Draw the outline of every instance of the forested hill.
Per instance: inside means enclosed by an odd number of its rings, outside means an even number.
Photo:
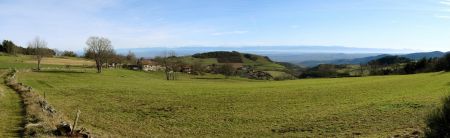
[[[321,61],[314,60],[301,62],[299,63],[300,65],[312,67],[315,66],[322,64],[333,64],[337,65],[344,64],[365,64],[371,61],[379,59],[385,57],[390,56],[394,56],[394,54],[381,54],[383,55],[371,56],[362,58],[348,59],[329,60]],[[422,58],[430,58],[441,57],[445,55],[445,52],[435,51],[433,52],[428,52],[414,53],[401,55],[397,55],[397,56],[407,58],[413,60],[418,60]]]
[[[259,55],[246,53],[242,53],[235,51],[215,51],[211,52],[193,54],[192,56],[185,56],[185,62],[189,63],[192,62],[202,62],[206,64],[224,64],[228,63],[235,64],[240,64],[250,66],[252,66],[259,70],[278,70],[280,71],[285,69],[285,67],[284,66],[273,61],[268,57]]]

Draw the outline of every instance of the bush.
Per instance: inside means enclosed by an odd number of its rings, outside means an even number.
[[[255,61],[259,58],[258,57],[251,54],[244,54],[244,57],[253,61]]]
[[[274,80],[278,81],[287,80],[294,80],[297,78],[289,74],[283,74],[275,77],[274,76]]]
[[[401,63],[406,63],[411,62],[411,59],[405,58],[406,57],[392,56],[387,56],[379,59],[373,60],[368,63],[370,65],[378,65],[385,66]]]
[[[447,96],[443,101],[443,106],[433,111],[428,117],[426,121],[427,127],[425,131],[425,137],[432,138],[439,137],[443,138],[447,138],[450,137],[450,96]]]
[[[236,70],[234,68],[231,64],[225,64],[221,66],[220,67],[218,70],[218,72],[222,74],[227,77],[235,75]]]
[[[443,57],[438,60],[437,68],[439,68],[436,70],[441,70],[442,72],[442,70],[446,71],[450,71],[450,53],[448,54],[447,54]]]
[[[62,54],[62,56],[71,57],[77,57],[77,54],[75,52],[71,51],[64,51]]]
[[[210,52],[197,54],[192,55],[192,57],[197,58],[217,58],[218,62],[221,63],[243,63],[240,53],[235,51],[230,52],[226,51],[218,51],[214,52]]]

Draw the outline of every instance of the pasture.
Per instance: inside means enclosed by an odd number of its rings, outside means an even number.
[[[18,74],[19,81],[32,86],[42,95],[46,94],[46,99],[60,111],[70,118],[74,118],[76,109],[81,109],[80,125],[87,128],[96,136],[106,137],[111,136],[144,137],[154,136],[171,137],[240,137],[244,136],[255,137],[289,136],[312,137],[352,137],[356,136],[371,137],[385,137],[423,128],[426,115],[440,103],[440,98],[450,93],[450,73],[434,73],[411,75],[329,79],[310,79],[286,81],[260,81],[236,78],[225,79],[219,75],[196,76],[182,75],[176,81],[165,81],[162,73],[156,72],[144,72],[115,69],[110,69],[99,75],[93,70],[85,72],[50,71],[38,72],[23,71]]]
[[[18,95],[4,84],[3,78],[6,73],[6,70],[0,70],[0,78],[2,79],[0,82],[0,137],[19,137],[20,135],[21,128],[23,116],[22,105],[20,101],[19,95]]]
[[[0,69],[11,69],[9,68],[26,69],[37,68],[37,62],[32,56],[22,55],[13,56],[11,55],[4,55],[0,54]],[[54,57],[50,58],[43,58],[41,63],[43,68],[53,68],[64,67],[67,65],[69,65],[73,67],[90,66],[91,66],[95,64],[92,60],[88,60],[80,58],[66,57]]]

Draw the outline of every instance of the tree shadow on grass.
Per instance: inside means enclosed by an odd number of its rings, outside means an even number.
[[[447,73],[449,72],[440,71],[442,72],[439,72],[431,74],[431,76],[435,76],[442,75]]]
[[[40,70],[42,71],[37,71],[35,72],[48,73],[88,73],[83,71],[69,70]]]
[[[208,80],[214,80],[225,79],[223,78],[214,78],[200,77],[196,77],[191,79],[195,79]]]

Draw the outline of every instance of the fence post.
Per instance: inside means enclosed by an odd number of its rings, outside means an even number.
[[[78,123],[79,117],[81,112],[78,108],[75,120],[71,133],[71,135],[73,135],[75,130],[76,130],[76,127]]]

